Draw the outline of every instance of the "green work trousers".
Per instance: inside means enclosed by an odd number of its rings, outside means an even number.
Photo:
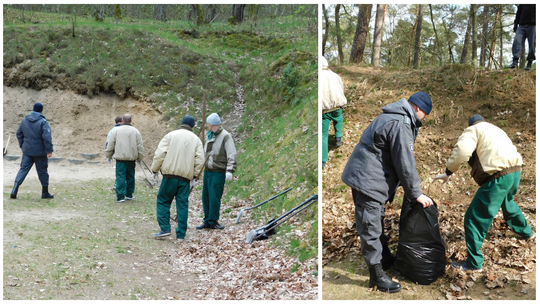
[[[156,210],[158,223],[160,227],[161,231],[171,231],[170,218],[170,211],[172,200],[176,197],[176,204],[177,220],[178,226],[176,230],[176,238],[180,239],[184,239],[186,234],[188,217],[189,198],[190,192],[190,183],[182,180],[171,178],[163,178],[157,197],[157,205]]]
[[[125,199],[125,197],[132,197],[135,189],[135,161],[116,161],[116,179],[115,183],[116,189],[117,200]]]
[[[328,159],[328,143],[329,131],[330,123],[332,122],[335,132],[335,137],[338,138],[342,137],[342,130],[343,120],[342,109],[340,108],[332,112],[324,113],[322,116],[322,134],[323,148],[322,161],[327,163]]]
[[[226,172],[218,172],[208,171],[204,170],[202,199],[204,215],[204,222],[209,225],[215,225],[219,218],[220,214],[221,198],[223,194],[224,190]]]
[[[479,269],[482,267],[484,259],[480,249],[498,210],[502,208],[504,218],[511,230],[520,235],[526,237],[532,235],[532,229],[528,224],[519,206],[515,203],[513,199],[518,189],[521,172],[517,171],[500,177],[481,186],[478,190],[465,214],[464,223],[466,241],[468,256],[466,263],[473,268]]]

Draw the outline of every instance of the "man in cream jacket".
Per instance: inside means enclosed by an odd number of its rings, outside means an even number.
[[[334,72],[328,69],[328,63],[325,57],[321,57],[322,66],[321,81],[321,85],[322,95],[321,99],[322,103],[322,125],[323,133],[322,137],[323,143],[323,152],[322,156],[323,168],[328,159],[328,135],[330,124],[331,122],[334,127],[337,147],[341,146],[343,142],[342,138],[343,134],[342,135],[343,116],[341,107],[348,103],[344,94],[344,89],[342,79]]]
[[[202,142],[192,131],[195,121],[192,116],[186,115],[183,119],[180,128],[167,134],[160,142],[155,152],[151,168],[155,176],[160,169],[162,173],[163,179],[157,197],[157,218],[161,231],[153,235],[157,238],[165,237],[171,235],[170,216],[170,211],[172,200],[176,197],[176,205],[178,226],[176,230],[176,237],[177,241],[183,241],[186,235],[188,215],[189,198],[191,187],[195,185],[197,181],[197,176],[204,164],[204,155]]]
[[[465,214],[464,221],[465,234],[468,256],[465,262],[451,264],[456,268],[464,270],[481,271],[484,259],[480,249],[498,210],[502,208],[504,218],[511,230],[526,240],[534,235],[521,210],[513,199],[518,190],[521,172],[522,158],[510,139],[504,131],[491,123],[486,122],[482,116],[475,114],[469,120],[469,125],[459,138],[446,165],[446,172],[433,178],[442,180],[445,184],[451,175],[457,171],[463,163],[468,162],[471,167],[471,176],[480,187],[477,191]]]

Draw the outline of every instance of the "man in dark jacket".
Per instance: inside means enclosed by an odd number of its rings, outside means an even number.
[[[536,37],[535,33],[536,13],[536,4],[519,4],[514,22],[514,26],[513,30],[515,33],[513,44],[512,46],[513,62],[508,68],[516,68],[518,65],[522,50],[525,44],[525,40],[527,38],[529,50],[527,57],[527,64],[525,70],[530,70],[533,62],[535,59],[535,45]]]
[[[15,178],[15,183],[10,196],[12,199],[16,199],[19,187],[23,182],[35,162],[39,179],[42,185],[42,199],[51,199],[55,197],[48,192],[49,176],[47,171],[48,165],[48,157],[52,157],[53,148],[51,132],[48,122],[42,114],[43,106],[41,103],[36,103],[33,108],[33,111],[23,119],[16,133],[19,145],[23,153],[20,169]]]
[[[401,185],[404,190],[406,199],[412,202],[416,201],[427,207],[433,204],[432,200],[422,193],[414,155],[414,143],[423,120],[432,110],[432,101],[428,94],[420,91],[410,96],[409,100],[403,99],[382,108],[383,112],[367,127],[349,159],[342,175],[343,182],[352,188],[352,193],[356,211],[355,211],[357,231],[360,236],[362,253],[369,268],[370,274],[369,288],[377,286],[380,291],[391,292],[397,292],[401,290],[401,285],[391,280],[384,271],[392,266],[395,258],[387,247],[388,236],[384,235],[384,203],[393,201],[397,188]]]

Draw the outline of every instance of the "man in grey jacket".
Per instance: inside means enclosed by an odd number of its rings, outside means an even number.
[[[385,106],[382,113],[367,127],[349,159],[342,175],[343,182],[352,188],[352,193],[356,211],[355,211],[357,231],[360,236],[362,253],[369,267],[370,275],[369,287],[377,286],[379,290],[387,292],[397,292],[401,290],[401,285],[391,280],[384,271],[392,266],[395,258],[387,247],[388,236],[384,235],[384,203],[392,202],[398,187],[402,186],[408,201],[421,203],[425,207],[432,205],[433,201],[422,193],[414,155],[414,143],[423,120],[432,110],[432,101],[428,94],[421,92],[417,92],[408,99],[403,98],[397,102]]]
[[[237,152],[231,135],[221,127],[221,120],[217,113],[212,113],[206,120],[209,131],[207,132],[208,140],[205,145],[205,155],[208,159],[205,168],[203,179],[203,188],[202,199],[204,215],[204,221],[202,225],[195,227],[198,229],[224,229],[225,227],[219,223],[221,200],[224,190],[225,181],[231,181],[236,168],[236,158]]]
[[[48,192],[49,179],[49,175],[47,171],[48,165],[48,158],[52,157],[53,148],[51,130],[47,121],[42,114],[43,106],[41,103],[36,103],[33,107],[33,111],[23,119],[16,133],[19,145],[23,153],[20,169],[16,176],[14,186],[9,198],[16,199],[19,187],[23,182],[35,162],[39,180],[42,186],[42,199],[51,199],[55,197]]]
[[[135,162],[143,159],[144,153],[144,149],[142,137],[139,131],[131,125],[132,119],[131,114],[125,114],[122,119],[122,125],[113,129],[111,134],[105,151],[105,155],[109,161],[113,158],[116,160],[116,182],[115,180],[116,190],[117,202],[124,203],[125,199],[129,200],[133,199],[133,195],[135,188]]]

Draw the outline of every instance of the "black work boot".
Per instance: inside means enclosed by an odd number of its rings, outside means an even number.
[[[392,254],[390,250],[387,245],[383,245],[382,258],[381,263],[383,270],[387,270],[391,268],[395,262],[396,256]]]
[[[209,226],[206,222],[203,222],[203,224],[199,226],[196,227],[196,229],[200,229],[198,230],[210,228],[210,224]]]
[[[11,199],[16,199],[18,191],[18,189],[20,185],[19,183],[15,182],[15,183],[10,196]]]
[[[525,68],[525,70],[529,71],[531,68],[532,64],[532,60],[528,60],[527,64]]]
[[[388,277],[384,271],[381,264],[370,265],[369,268],[370,275],[369,286],[371,288],[377,286],[377,290],[385,292],[393,293],[401,291],[402,287],[399,283],[395,282]]]
[[[53,199],[54,197],[53,195],[48,192],[48,186],[43,186],[42,189],[42,199]]]
[[[518,67],[518,65],[519,59],[513,59],[513,60],[512,64],[506,67],[506,68],[510,68],[513,69]]]

